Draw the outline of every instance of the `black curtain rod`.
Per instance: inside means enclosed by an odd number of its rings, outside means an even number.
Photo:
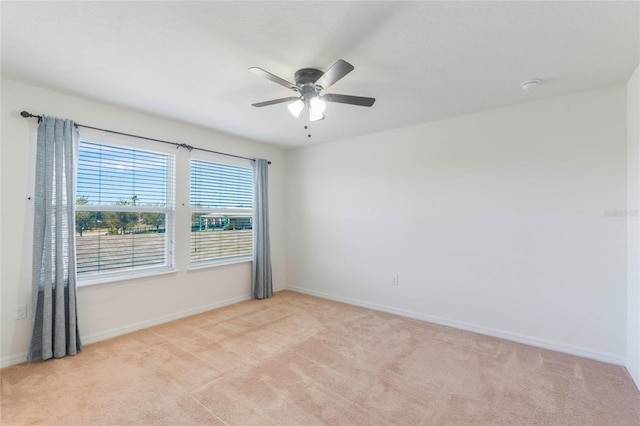
[[[121,132],[105,129],[75,123],[75,127],[82,127],[92,129],[109,133],[132,137],[157,142],[173,145],[177,148],[186,148],[188,151],[197,150],[227,156],[254,161],[256,159],[247,157],[215,151],[202,148],[195,147],[187,144],[168,141],[152,138]],[[39,123],[44,118],[40,115],[35,115],[23,110],[20,115],[25,118],[37,118]],[[271,161],[267,161],[268,164],[271,164]]]

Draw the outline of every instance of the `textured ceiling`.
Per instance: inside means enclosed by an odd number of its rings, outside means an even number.
[[[252,2],[1,2],[1,70],[4,77],[191,123],[288,148],[334,140],[592,88],[626,82],[640,61],[640,2]],[[356,69],[326,92],[375,97],[378,101],[370,108],[330,103],[324,121],[312,123],[312,139],[307,138],[304,119],[291,116],[283,104],[256,109],[249,104],[292,95],[287,89],[247,72],[247,67],[258,66],[290,81],[298,68],[309,67],[327,68],[340,58],[352,63]],[[522,91],[518,84],[533,77],[544,81],[535,91]]]

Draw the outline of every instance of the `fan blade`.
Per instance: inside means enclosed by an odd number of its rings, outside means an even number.
[[[375,98],[372,98],[356,96],[337,94],[326,94],[321,96],[321,99],[331,102],[341,103],[362,106],[370,107],[375,103]]]
[[[252,67],[248,69],[248,70],[256,75],[260,76],[272,81],[285,87],[293,90],[297,90],[296,85],[287,81],[268,72],[258,67]]]
[[[293,101],[300,99],[299,97],[286,97],[288,98],[283,98],[267,101],[252,104],[252,106],[257,107],[262,107],[281,103]]]
[[[327,89],[353,70],[355,68],[351,64],[341,59],[339,59],[315,82],[315,86],[320,86],[324,89]]]

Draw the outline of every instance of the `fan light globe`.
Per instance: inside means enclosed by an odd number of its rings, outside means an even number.
[[[302,100],[298,99],[288,105],[288,108],[292,115],[294,115],[297,119],[304,108],[305,104]]]
[[[309,102],[310,104],[310,109],[313,110],[314,114],[319,114],[319,115],[323,114],[326,108],[326,103],[322,100],[317,97],[312,97]]]
[[[313,108],[310,108],[309,111],[309,120],[312,122],[318,121],[323,119],[325,118],[323,114],[321,113],[316,112]]]

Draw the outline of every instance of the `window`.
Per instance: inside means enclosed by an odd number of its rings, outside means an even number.
[[[252,209],[253,205],[252,176],[253,172],[250,167],[193,159],[191,159],[191,265],[196,266],[208,263],[250,260],[252,255]]]
[[[106,275],[126,275],[173,268],[174,172],[175,157],[170,154],[97,142],[81,139],[78,158],[76,200],[76,237],[77,269],[79,279],[102,277]]]

